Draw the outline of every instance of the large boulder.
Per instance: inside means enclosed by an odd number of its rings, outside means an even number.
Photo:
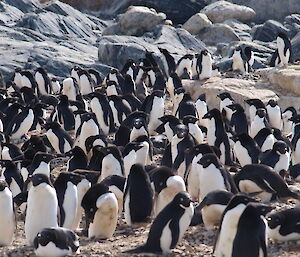
[[[286,17],[285,17],[284,21],[284,25],[289,31],[288,33],[290,38],[293,38],[299,31],[300,33],[300,14],[292,14]]]
[[[182,28],[195,35],[199,33],[204,28],[212,26],[212,23],[204,13],[198,13],[194,15],[188,20],[188,21],[183,24]]]
[[[203,29],[199,35],[197,35],[198,38],[208,45],[215,45],[219,43],[228,43],[234,41],[240,41],[240,38],[231,27],[225,24],[221,24],[217,23],[219,24],[214,24],[211,26]]]
[[[298,34],[293,38],[291,42],[292,44],[292,51],[293,61],[300,61],[300,32],[298,32]]]
[[[255,26],[253,29],[253,40],[258,40],[266,42],[269,42],[275,40],[279,32],[288,33],[288,29],[281,24],[280,22],[272,20],[269,20],[264,23],[265,24]]]
[[[24,14],[24,13],[17,8],[13,6],[9,5],[4,2],[0,2],[0,23],[4,24],[9,22],[13,22],[21,18]]]
[[[236,19],[241,21],[248,22],[252,20],[255,16],[255,11],[251,8],[240,5],[233,4],[229,2],[225,1],[218,1],[216,2],[211,4],[205,7],[201,12],[205,13],[210,20],[215,23],[220,23],[228,19]]]

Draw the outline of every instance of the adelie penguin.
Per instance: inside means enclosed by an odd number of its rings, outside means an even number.
[[[132,142],[137,138],[140,136],[145,136],[149,137],[149,134],[145,120],[141,118],[136,118],[133,123],[133,129],[131,130],[130,137],[130,142]]]
[[[65,95],[61,95],[60,97],[60,101],[56,108],[57,108],[57,119],[59,123],[63,126],[66,131],[71,131],[75,129],[75,120],[74,115],[71,109],[70,110],[69,100],[67,96]]]
[[[194,139],[195,140],[195,144],[200,144],[203,142],[204,138],[202,131],[198,125],[197,122],[198,122],[198,118],[195,118],[197,117],[190,115],[188,115],[184,117],[182,121],[184,125],[185,125],[188,127],[189,133]]]
[[[168,92],[170,96],[172,103],[174,100],[174,93],[176,89],[182,88],[182,84],[181,80],[176,73],[171,73],[169,78],[168,79],[166,86]]]
[[[189,93],[185,93],[183,96],[183,97],[179,103],[178,102],[178,107],[175,113],[175,116],[182,120],[185,116],[190,115],[197,117],[197,111],[195,105],[195,104],[192,99]]]
[[[283,178],[270,167],[266,165],[262,164],[253,164],[244,166],[234,177],[234,181],[241,192],[250,193],[257,193],[257,197],[261,199],[263,202],[267,202],[273,200],[277,198],[282,199],[290,199],[288,198],[300,199],[300,195],[290,190],[288,186],[285,182]]]
[[[290,163],[290,154],[288,151],[288,147],[286,143],[282,141],[277,141],[279,142],[275,142],[272,149],[262,153],[259,157],[259,163],[267,165],[271,167],[278,173],[280,173],[283,169],[284,171],[288,170]]]
[[[123,159],[124,163],[124,174],[127,179],[128,176],[131,168],[136,162],[137,164],[137,151],[138,151],[144,147],[142,143],[138,142],[131,142],[127,144],[122,152]]]
[[[159,119],[162,123],[156,130],[159,134],[163,134],[164,133],[167,137],[169,142],[171,142],[172,139],[175,134],[175,129],[177,125],[181,124],[180,120],[174,116],[172,115],[165,115],[159,118]]]
[[[184,192],[179,192],[174,198],[158,215],[155,219],[150,229],[147,241],[144,245],[135,249],[127,251],[133,253],[145,252],[169,254],[171,250],[175,248],[178,242],[183,238],[184,234],[189,226],[194,213],[194,208],[188,193]]]
[[[6,246],[11,244],[13,240],[14,233],[16,228],[16,222],[13,203],[13,198],[12,193],[8,187],[6,182],[2,180],[0,180],[0,213],[1,217],[0,222],[1,231],[0,238],[0,246]]]
[[[207,79],[211,77],[212,75],[212,57],[210,53],[206,50],[202,50],[198,56],[197,55],[196,64],[196,70],[199,80]]]
[[[45,70],[41,67],[40,67],[35,70],[35,79],[37,83],[39,95],[46,95],[51,94],[52,88],[51,82],[48,76],[48,75]]]
[[[263,102],[259,99],[254,98],[252,99],[246,99],[245,102],[249,105],[249,109],[250,123],[253,121],[255,116],[258,109],[263,108],[261,109],[266,109],[266,108]]]
[[[88,191],[87,191],[82,200],[81,205],[85,211],[86,223],[86,229],[88,233],[88,239],[106,239],[112,237],[117,225],[118,213],[118,202],[114,193],[110,192],[107,186],[102,183],[93,185]]]
[[[216,96],[220,98],[220,107],[219,109],[222,114],[222,116],[226,118],[229,122],[231,119],[231,117],[233,112],[232,110],[227,108],[228,105],[230,105],[234,104],[234,100],[231,95],[227,92],[223,92]]]
[[[31,164],[27,168],[28,172],[27,176],[24,174],[26,177],[24,180],[30,175],[31,176],[39,173],[40,174],[44,174],[50,178],[50,162],[53,158],[54,160],[54,155],[41,152],[37,152],[34,157]]]
[[[191,66],[192,68],[192,61],[194,57],[192,54],[186,54],[178,60],[176,69],[175,73],[176,72],[180,78],[185,79],[190,79],[192,75]]]
[[[254,57],[253,59],[252,54],[251,47],[248,46],[243,48],[240,46],[238,46],[234,51],[232,58],[233,61],[232,68],[233,71],[239,71],[243,74],[248,73],[252,70],[252,66],[254,62]]]
[[[43,174],[34,174],[31,179],[33,185],[30,189],[28,195],[26,216],[25,219],[25,234],[28,245],[32,245],[35,237],[42,229],[52,227],[58,227],[57,219],[58,209],[58,203],[57,199],[56,192],[47,176]]]
[[[276,128],[280,130],[282,129],[283,124],[281,111],[280,107],[277,102],[277,101],[273,100],[275,99],[270,99],[267,104],[266,107],[267,112],[268,114],[269,122],[271,126],[271,127]]]
[[[267,119],[267,114],[265,109],[261,108],[256,111],[256,115],[254,117],[253,121],[252,121],[250,126],[249,135],[253,138],[258,134],[261,129],[266,128],[271,128],[271,127]]]
[[[199,118],[198,125],[202,126],[206,128],[207,128],[207,120],[203,119],[203,117],[208,111],[208,107],[206,101],[206,96],[205,94],[201,94],[198,98],[195,103],[195,106],[197,111],[198,117]]]
[[[66,153],[66,155],[70,157],[67,164],[67,171],[73,171],[77,169],[87,169],[88,164],[88,160],[86,155],[82,149],[80,147],[76,146],[73,149]]]
[[[71,77],[73,78],[67,78],[63,80],[62,85],[62,89],[61,91],[62,95],[67,95],[69,100],[72,101],[76,101],[76,97],[79,93],[79,87],[77,83],[75,78]]]
[[[279,33],[276,39],[277,43],[277,46],[278,54],[280,61],[278,64],[278,66],[287,66],[290,61],[292,46],[290,41],[288,37],[285,33]]]
[[[294,107],[288,107],[282,112],[283,128],[283,133],[286,135],[290,135],[292,133],[293,129],[293,121],[289,120],[296,115],[297,115],[297,112]]]
[[[276,212],[269,215],[267,219],[268,223],[268,237],[272,239],[273,241],[278,242],[282,242],[296,240],[300,240],[300,208],[290,208],[292,209],[288,209]]]
[[[91,76],[88,71],[82,69],[78,71],[79,80],[78,82],[80,90],[80,92],[82,95],[86,95],[94,91],[96,84],[92,77]]]
[[[150,179],[143,166],[139,164],[134,164],[131,168],[126,182],[126,186],[124,192],[124,214],[126,223],[131,226],[132,225],[138,224],[149,221],[152,212],[153,204],[153,192],[151,186]]]
[[[77,235],[73,231],[63,228],[45,228],[37,234],[35,238],[33,243],[34,247],[34,251],[36,255],[42,257],[46,256],[57,257],[71,255],[79,253],[79,239]]]
[[[266,152],[264,151],[270,150],[272,149],[274,144],[276,140],[274,134],[273,136],[273,131],[269,127],[265,127],[260,130],[254,138],[255,141],[260,148],[261,152]]]
[[[239,104],[231,104],[233,105],[229,105],[226,107],[233,111],[229,125],[231,126],[236,134],[248,133],[248,123],[246,115],[243,107]]]

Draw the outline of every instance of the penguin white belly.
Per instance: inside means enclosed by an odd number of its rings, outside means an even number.
[[[206,127],[207,127],[207,121],[206,119],[202,119],[205,114],[206,114],[208,109],[207,106],[206,102],[205,101],[197,100],[195,104],[198,115],[198,119],[199,118],[198,124],[203,126]]]
[[[130,134],[130,142],[132,142],[137,138],[140,136],[144,136],[142,135],[148,136],[148,134],[144,126],[143,126],[139,129],[133,128]]]
[[[284,66],[288,64],[289,56],[290,54],[288,49],[285,56],[284,51],[285,44],[284,40],[281,38],[277,38],[278,55],[279,55],[281,61],[279,65],[280,66]]]
[[[197,166],[200,166],[196,163],[192,163],[188,177],[187,181],[188,185],[188,191],[190,195],[193,200],[198,200],[200,192],[200,185],[199,180],[200,180],[199,176],[199,172]]]
[[[252,104],[249,108],[250,123],[250,125],[252,121],[253,121],[256,114],[256,107],[253,105]]]
[[[264,151],[270,150],[272,149],[275,142],[276,141],[274,136],[275,135],[271,134],[268,136],[267,137],[261,148],[261,152],[266,152]]]
[[[57,153],[61,153],[60,149],[59,148],[59,140],[58,138],[52,130],[53,129],[49,129],[46,133],[46,135],[49,141],[54,149]]]
[[[183,238],[184,234],[188,228],[191,222],[191,220],[194,214],[194,208],[192,203],[191,202],[189,207],[184,207],[185,211],[181,218],[180,217],[179,226],[179,237],[178,242]]]
[[[148,142],[143,142],[143,147],[137,151],[136,152],[136,164],[140,164],[145,166],[145,165],[149,164],[148,158],[149,154],[149,146]]]
[[[148,131],[151,136],[156,134],[155,130],[161,123],[162,122],[158,119],[164,115],[164,99],[159,97],[154,96],[152,107],[153,108],[150,112],[149,117]]]
[[[215,145],[216,137],[216,131],[215,120],[213,117],[212,119],[208,121],[208,125],[207,129],[208,129],[207,133],[207,137],[208,145],[213,146]]]
[[[118,128],[120,126],[120,122],[118,118],[118,113],[117,109],[116,109],[113,101],[110,101],[109,104],[111,108],[113,115],[114,122]]]
[[[248,164],[252,164],[252,160],[246,148],[241,145],[240,141],[237,141],[234,145],[234,151],[235,155],[237,158],[239,162],[242,167]]]
[[[161,235],[160,240],[160,246],[162,250],[163,254],[167,254],[171,252],[172,234],[172,233],[169,226],[171,221],[169,221],[164,228]]]
[[[73,183],[69,182],[67,184],[67,188],[65,192],[65,196],[62,207],[63,207],[65,214],[65,219],[63,224],[61,224],[61,226],[68,229],[72,229],[73,228],[77,212],[77,203],[78,201],[77,188]]]
[[[81,132],[79,138],[79,144],[80,148],[84,150],[85,154],[87,154],[87,151],[85,143],[87,138],[91,136],[95,136],[99,135],[99,129],[94,120],[91,119],[83,123],[81,130]]]
[[[200,197],[202,201],[206,195],[210,192],[216,190],[222,190],[227,191],[224,183],[224,179],[219,169],[218,169],[211,164],[211,165],[204,169],[204,168],[200,170]]]
[[[0,132],[3,132],[3,123],[1,119],[0,122]]]
[[[26,167],[22,167],[20,171],[24,182],[27,180],[28,176],[28,169]]]
[[[80,91],[82,95],[86,95],[93,92],[92,87],[88,78],[85,74],[80,76],[79,81]]]
[[[81,206],[81,202],[85,194],[91,186],[91,183],[86,179],[84,179],[78,183],[76,187],[77,187],[77,201],[76,216],[74,220],[72,230],[76,230],[79,226],[82,216],[84,210],[83,209]]]
[[[284,236],[279,233],[279,228],[280,230],[281,225],[278,225],[276,228],[272,229],[271,228],[267,226],[267,234],[269,238],[276,242],[283,242],[296,240],[300,240],[300,233],[298,233],[294,232]]]
[[[300,161],[300,140],[298,140],[296,144],[295,150],[292,153],[292,164],[294,165],[299,163]]]
[[[129,191],[124,200],[124,215],[125,221],[127,224],[127,225],[131,226],[132,224],[132,222],[130,212],[129,202],[130,200],[129,196],[130,192]]]
[[[170,96],[171,101],[173,102],[174,98],[174,89],[173,78],[171,77],[169,77],[167,82],[166,84],[166,88]]]
[[[108,123],[108,125],[105,124],[103,111],[102,107],[97,98],[93,98],[91,101],[91,108],[92,110],[95,114],[98,122],[101,129],[104,133],[106,136],[109,132],[109,122]],[[107,116],[108,120],[109,121],[109,117],[108,118]]]
[[[22,87],[25,87],[32,88],[32,85],[30,80],[28,80],[30,79],[25,76],[22,76]]]
[[[121,215],[123,210],[123,191],[120,190],[117,186],[113,185],[111,186],[109,186],[109,191],[110,191],[115,194],[118,204],[118,211],[119,215]]]
[[[215,226],[219,226],[219,224],[221,220],[222,215],[226,207],[225,205],[217,204],[211,204],[213,205],[206,206],[201,210],[202,214],[203,222],[205,226],[206,230],[210,230],[214,229]]]
[[[19,186],[13,177],[12,176],[12,180],[9,186],[10,189],[13,195],[13,197],[14,197],[20,193],[21,193],[21,190]]]
[[[21,74],[17,72],[16,74],[15,72],[15,75],[14,82],[19,89],[23,88],[22,87],[22,75]]]
[[[178,138],[176,134],[172,139],[171,144],[171,150],[172,162],[174,165],[174,162],[178,154],[178,152],[177,145],[183,140],[182,138]]]
[[[41,73],[37,72],[35,75],[35,79],[38,85],[39,93],[42,95],[47,95],[47,93],[45,87],[45,81]]]
[[[35,169],[32,175],[39,174],[44,174],[49,177],[50,177],[50,165],[44,162],[41,162],[39,166]]]
[[[165,131],[165,133],[167,137],[169,142],[171,142],[174,135],[174,133],[170,126],[170,123],[168,122],[164,125]]]
[[[35,253],[37,256],[44,257],[62,257],[68,255],[72,255],[72,251],[69,246],[69,249],[61,249],[56,246],[53,242],[49,242],[46,246],[41,246],[40,244],[36,250],[35,248]]]
[[[19,128],[11,135],[11,139],[19,139],[29,131],[32,125],[34,120],[34,116],[33,111],[34,110],[30,109],[26,118],[19,124]]]
[[[152,70],[151,69],[148,73],[150,80],[151,84],[154,85],[156,80],[155,72]]]
[[[204,140],[203,134],[201,130],[198,125],[194,124],[190,124],[188,125],[189,129],[189,133],[192,135],[196,142],[196,144],[199,144],[203,143],[203,138]]]
[[[280,155],[279,161],[276,164],[274,168],[274,170],[278,173],[282,170],[288,170],[290,162],[290,155],[288,152],[283,155]]]
[[[72,147],[71,146],[69,142],[64,138],[64,143],[63,148],[64,146],[63,151],[63,153],[65,153],[71,150]]]
[[[255,116],[253,121],[252,122],[250,128],[250,132],[249,134],[253,139],[263,127],[264,129],[265,127],[264,119],[262,118],[257,117],[259,116]]]
[[[238,186],[241,192],[250,193],[255,193],[260,192],[262,193],[257,194],[256,197],[260,198],[262,202],[269,202],[271,199],[273,194],[266,192],[255,183],[253,181],[249,180],[243,180],[241,181],[240,181]],[[263,192],[261,192],[262,190]]]
[[[13,240],[14,233],[16,226],[15,221],[15,217],[13,205],[13,199],[12,201],[13,196],[9,189],[5,188],[4,190],[0,192],[0,218],[1,216],[0,223],[0,232],[1,230],[0,237],[0,246],[6,246],[11,244]]]
[[[233,71],[237,71],[238,70],[242,73],[244,74],[246,72],[245,69],[244,62],[240,55],[239,51],[238,53],[234,53],[232,60],[233,59],[232,67]]]
[[[220,109],[221,113],[223,109],[226,111],[226,117],[228,120],[232,120],[231,119],[233,112],[231,109],[227,108],[227,106],[233,104],[233,101],[231,99],[227,98],[226,98],[220,102]]]
[[[116,175],[123,176],[121,166],[119,162],[112,154],[109,154],[105,156],[102,161],[102,166],[100,180],[101,181],[107,177],[111,175]]]
[[[231,257],[232,255],[233,241],[236,235],[239,219],[241,215],[245,208],[245,205],[241,204],[239,204],[239,205],[232,209],[228,211],[227,212],[224,217],[223,220],[221,227],[221,232],[220,230],[219,238],[216,245],[215,256],[218,257]]]
[[[183,75],[185,67],[190,74],[191,72],[192,61],[189,59],[184,59],[182,60],[181,61],[176,69],[176,73],[177,73],[179,77]]]
[[[132,151],[127,154],[129,155],[127,155],[123,158],[124,164],[124,173],[126,178],[128,177],[130,170],[132,166],[132,165],[136,163],[136,153],[133,149]]]
[[[281,112],[280,108],[277,104],[275,107],[270,107],[272,106],[267,105],[267,112],[269,117],[269,121],[271,126],[280,130],[282,129],[282,125]]]
[[[40,189],[41,185],[37,187],[32,187],[29,191],[28,195],[27,208],[25,222],[25,234],[28,245],[32,245],[34,239],[38,232],[45,228],[54,227],[58,227],[57,220],[57,208],[58,204],[55,189],[47,185]]]
[[[221,163],[225,164],[226,157],[225,146],[223,142],[220,144],[219,150],[220,148],[221,154],[220,159]]]
[[[52,89],[54,94],[60,94],[58,93],[62,90],[61,89],[60,85],[58,81],[53,82],[51,83]]]
[[[112,237],[117,225],[118,213],[118,203],[116,198],[114,194],[112,193],[106,193],[98,198],[96,205],[98,209],[95,214],[94,219],[92,224],[91,222],[88,231],[88,237],[90,238],[105,239]]]
[[[200,74],[199,75],[199,79],[201,80],[203,79],[207,79],[211,77],[212,75],[212,60],[210,56],[208,54],[207,56],[203,56],[202,63],[202,70]]]

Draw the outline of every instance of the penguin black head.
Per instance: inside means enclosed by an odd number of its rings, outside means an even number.
[[[110,70],[110,74],[118,74],[120,72],[118,70],[113,68],[113,69]]]
[[[172,115],[165,115],[163,116],[159,118],[157,118],[165,124],[168,122],[172,123],[173,124],[179,124],[180,122],[180,120],[174,116]]]
[[[279,154],[285,154],[288,150],[287,144],[283,141],[278,141],[274,143],[273,148],[274,151],[279,152]]]
[[[290,121],[294,122],[295,126],[296,125],[300,123],[300,114],[296,114],[298,115],[295,115],[289,119]]]
[[[259,203],[258,203],[251,202],[247,204],[247,208],[251,208],[255,214],[256,213],[259,216],[266,216],[267,214],[268,213],[272,211],[275,207],[274,207],[267,205]]]
[[[7,182],[6,181],[1,179],[0,182],[0,192],[4,191],[7,186],[8,188]]]
[[[41,152],[37,152],[34,157],[32,162],[34,163],[38,163],[43,162],[48,163],[55,157],[51,154],[49,154]]]
[[[18,73],[22,71],[22,69],[18,67],[15,69],[16,74],[17,73]]]
[[[161,90],[154,90],[151,95],[153,95],[153,98],[155,96],[161,98],[164,96],[164,92]]]
[[[108,147],[103,147],[100,149],[100,153],[101,151],[105,156],[111,154],[115,156],[121,156],[121,153],[119,149],[115,146],[112,146]]]
[[[199,145],[194,146],[192,150],[193,155],[196,156],[201,153],[203,155],[210,153],[215,153],[213,148],[207,144],[197,144]]]
[[[263,102],[259,99],[255,98],[251,99],[248,99],[244,100],[248,105],[252,106],[252,105],[256,107],[257,109],[260,108],[265,108],[265,106]]]
[[[233,100],[233,99],[230,94],[231,93],[225,92],[221,93],[216,96],[219,97],[222,101],[226,99],[227,98]]]
[[[277,101],[273,99],[271,99],[268,101],[268,105],[269,105],[274,108],[277,104],[278,105]]]
[[[205,102],[206,100],[206,94],[201,94],[198,98],[198,100],[203,101]]]
[[[259,118],[263,118],[266,117],[266,110],[262,108],[258,108],[260,109],[257,109],[256,114],[257,116],[258,114]]]
[[[205,49],[201,51],[201,55],[207,56],[208,55],[208,51],[209,50]]]
[[[84,154],[84,152],[79,146],[75,146],[74,148],[69,151],[65,153],[66,156],[71,157],[75,155],[80,155]]]
[[[44,229],[44,230],[38,233],[34,240],[34,247],[37,249],[39,245],[44,246],[45,246],[50,242],[54,242],[56,241],[56,237],[54,233],[53,232],[52,234],[50,229]]]
[[[274,229],[278,226],[284,223],[286,219],[286,216],[284,215],[280,212],[276,213],[269,215],[267,219],[268,225],[271,228],[269,229]]]
[[[186,192],[181,192],[177,194],[176,194],[173,200],[174,203],[179,206],[183,208],[184,208],[184,209],[189,207],[192,201],[189,194]]]
[[[210,119],[214,118],[215,119],[220,119],[221,121],[222,117],[220,111],[217,109],[215,108],[211,110],[206,113],[202,118],[203,119]]]
[[[277,36],[278,39],[278,37],[284,39],[288,39],[288,38],[287,34],[283,33],[284,32],[279,32]]]
[[[202,165],[204,169],[205,168],[206,168],[212,164],[217,168],[222,167],[222,165],[220,161],[217,156],[213,153],[207,153],[209,154],[205,154],[198,162],[198,164]]]
[[[56,122],[48,122],[50,123],[46,123],[44,126],[45,129],[48,130],[50,129],[55,130],[61,128],[60,124]]]
[[[69,181],[76,185],[82,181],[85,177],[82,175],[76,173],[70,172],[61,172],[57,178],[54,184],[55,185],[56,185],[58,181],[59,184],[61,182],[65,183]]]
[[[133,126],[137,129],[139,129],[144,126],[145,128],[145,123],[143,119],[139,118],[136,118],[133,123]]]
[[[253,141],[253,140],[248,134],[244,133],[240,134],[237,134],[232,136],[231,139],[235,142],[239,141],[246,142]]]
[[[177,95],[184,94],[185,93],[185,89],[182,87],[174,90],[175,95]]]
[[[178,138],[183,138],[187,136],[188,135],[188,131],[189,131],[187,126],[180,124],[175,127],[175,132]]]
[[[256,199],[243,194],[236,194],[238,195],[234,195],[231,199],[226,208],[228,210],[232,209],[239,205],[239,204],[243,204],[246,205],[250,202],[257,202],[257,200]]]
[[[89,112],[85,112],[87,113],[83,113],[81,116],[82,122],[86,122],[92,119],[95,120],[96,120],[96,116],[95,113]]]
[[[49,185],[51,185],[51,183],[49,177],[44,174],[36,174],[32,176],[31,179],[33,186],[35,186],[35,187],[43,183],[45,183]]]
[[[167,183],[168,179],[175,176],[175,175],[174,171],[167,167],[163,166],[160,167],[156,168],[155,167],[152,171],[151,169],[150,176],[152,183],[153,181],[154,187],[156,192],[159,193],[165,188],[167,187]]]
[[[227,106],[225,106],[233,111],[235,111],[244,112],[244,108],[239,104],[235,103],[237,104],[232,104]]]
[[[183,119],[183,123],[184,125],[188,125],[190,123],[195,124],[198,120],[199,119],[192,115],[186,115]]]

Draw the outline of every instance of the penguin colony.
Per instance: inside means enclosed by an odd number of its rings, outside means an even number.
[[[121,219],[129,226],[135,228],[151,223],[148,237],[144,245],[128,250],[128,255],[143,252],[168,254],[182,238],[190,225],[197,225],[203,222],[206,230],[217,229],[213,256],[220,257],[241,256],[246,257],[267,256],[267,236],[275,242],[300,239],[300,209],[296,207],[278,212],[269,204],[273,201],[291,199],[300,200],[300,195],[290,185],[300,180],[300,116],[292,106],[283,111],[274,99],[265,104],[258,99],[246,99],[249,109],[245,110],[227,91],[218,94],[220,109],[212,109],[207,106],[204,93],[195,102],[182,86],[182,79],[206,79],[218,74],[211,56],[207,49],[198,54],[188,54],[176,61],[166,49],[160,49],[167,63],[163,73],[152,53],[146,51],[145,58],[136,61],[128,60],[122,70],[111,69],[104,79],[96,70],[74,66],[69,77],[61,81],[50,77],[41,66],[33,72],[17,69],[5,88],[0,91],[1,168],[0,193],[0,245],[5,246],[13,243],[16,222],[15,209],[24,216],[24,227],[27,244],[33,247],[37,256],[64,256],[79,253],[79,235],[92,240],[104,240],[112,237]],[[253,71],[254,56],[249,47],[239,47],[234,51],[232,69],[244,74]],[[284,66],[289,62],[291,50],[290,42],[285,35],[279,34],[277,40],[278,48],[274,54],[273,65]],[[54,163],[59,159],[65,161],[65,169],[57,174],[52,174]],[[165,109],[166,97],[170,98],[172,110]],[[154,157],[161,153],[162,159],[155,162]]]

